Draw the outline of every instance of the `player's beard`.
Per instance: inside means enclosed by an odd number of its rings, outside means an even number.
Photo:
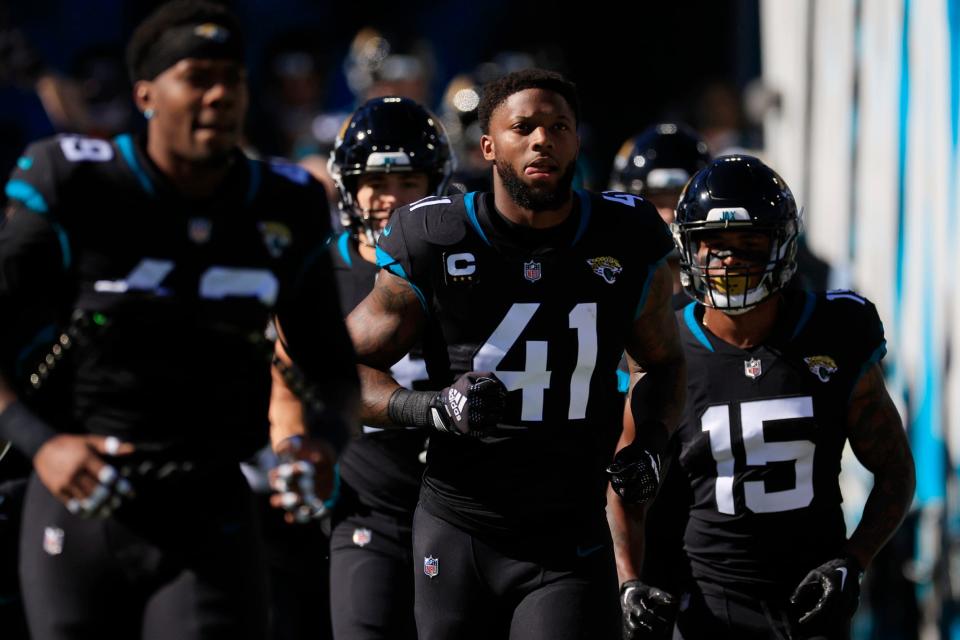
[[[555,188],[548,189],[533,187],[523,182],[519,174],[508,164],[498,160],[495,164],[496,170],[511,199],[520,207],[535,212],[555,210],[559,208],[567,202],[571,195],[571,188],[576,168],[575,161],[571,161],[560,176]]]

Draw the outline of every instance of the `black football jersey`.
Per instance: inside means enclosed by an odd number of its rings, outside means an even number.
[[[616,193],[593,194],[577,191],[571,215],[561,225],[541,230],[513,224],[496,211],[491,192],[428,198],[397,210],[379,238],[377,264],[410,283],[429,317],[423,335],[424,353],[433,389],[440,389],[467,371],[494,371],[510,391],[503,422],[494,434],[481,438],[438,434],[431,436],[421,504],[434,514],[472,532],[514,539],[523,535],[559,537],[581,528],[604,526],[605,465],[610,461],[621,427],[622,397],[618,394],[616,369],[638,310],[644,303],[654,271],[673,246],[670,235],[651,204],[639,197]]]
[[[884,331],[873,304],[853,292],[839,291],[817,294],[794,290],[784,292],[784,305],[774,334],[758,347],[742,350],[714,337],[702,323],[704,307],[693,302],[677,314],[687,362],[688,380],[686,414],[678,430],[680,466],[692,491],[692,502],[683,542],[694,578],[748,588],[792,590],[809,570],[838,555],[846,538],[838,479],[846,434],[848,402],[855,385],[865,371],[885,355]]]
[[[298,166],[252,160],[236,150],[228,175],[214,196],[201,199],[182,198],[152,163],[138,140],[124,135],[108,141],[66,135],[32,144],[25,152],[5,189],[12,204],[0,230],[0,299],[5,303],[4,348],[8,364],[31,339],[48,346],[77,310],[86,319],[69,355],[71,372],[54,372],[49,378],[70,375],[69,424],[56,424],[60,430],[113,435],[138,443],[188,446],[245,456],[266,442],[271,344],[263,335],[275,311],[301,368],[321,380],[349,376],[351,350],[342,321],[326,241],[331,229],[323,188]],[[7,374],[20,382],[35,364],[21,359],[7,366]]]
[[[364,436],[351,441],[340,458],[340,470],[345,483],[356,493],[361,503],[400,516],[410,517],[418,499],[423,468],[420,457],[426,443],[426,434],[421,428],[399,429],[381,429],[363,426]],[[361,256],[349,232],[345,231],[330,240],[334,247],[332,255],[342,309],[346,315],[369,294],[374,284],[378,267]],[[419,345],[391,368],[391,373],[400,384],[408,388],[420,389],[427,380],[426,368]]]

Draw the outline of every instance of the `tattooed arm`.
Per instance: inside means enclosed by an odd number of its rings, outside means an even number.
[[[847,551],[865,568],[900,525],[910,506],[915,491],[915,473],[914,462],[900,417],[885,387],[880,367],[874,364],[856,385],[848,407],[847,426],[850,443],[857,458],[874,476],[874,483],[866,502],[861,520],[847,542]]]
[[[686,385],[686,365],[679,337],[676,319],[671,305],[672,289],[672,276],[669,266],[664,263],[655,272],[647,300],[634,322],[632,333],[626,345],[627,357],[631,372],[631,393],[636,397],[627,405],[633,407],[633,419],[637,429],[647,428],[654,423],[660,423],[667,431],[654,434],[638,432],[638,438],[651,439],[663,446],[678,423],[684,406]],[[617,449],[628,443],[621,442]]]
[[[384,269],[379,272],[373,291],[350,313],[347,319],[347,326],[357,354],[358,372],[361,383],[361,419],[364,424],[383,427],[396,427],[387,412],[389,398],[400,386],[389,373],[390,367],[408,353],[418,337],[425,318],[423,309],[410,283]]]
[[[655,272],[647,300],[634,322],[632,333],[627,344],[627,358],[631,371],[631,384],[624,412],[623,429],[617,448],[618,452],[637,440],[647,448],[662,454],[670,434],[674,431],[682,413],[686,386],[686,369],[675,318],[671,307],[672,277],[669,267],[664,264]],[[612,490],[608,490],[608,521],[611,531],[620,582],[638,577],[643,556],[646,505],[628,504]],[[638,434],[637,429],[646,430]]]

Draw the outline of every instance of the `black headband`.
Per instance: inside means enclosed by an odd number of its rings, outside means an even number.
[[[240,34],[232,32],[224,26],[211,22],[177,26],[164,32],[146,52],[135,69],[136,80],[151,80],[184,58],[227,59],[243,63],[243,44]]]

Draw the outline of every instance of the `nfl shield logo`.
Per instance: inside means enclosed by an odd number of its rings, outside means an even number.
[[[752,359],[744,362],[744,372],[746,376],[752,379],[758,378],[762,372],[760,359]]]
[[[524,277],[531,282],[537,282],[541,277],[541,265],[539,262],[531,261],[524,263]]]
[[[52,556],[60,555],[63,550],[64,531],[56,527],[46,527],[44,531],[43,548],[45,552]]]
[[[356,545],[362,548],[371,541],[372,533],[370,529],[366,528],[356,528],[351,539]]]
[[[424,571],[425,575],[432,579],[438,575],[438,559],[430,556],[424,558]]]
[[[188,236],[191,241],[196,244],[203,244],[209,241],[211,235],[212,223],[210,219],[204,218],[190,218],[188,225]]]

